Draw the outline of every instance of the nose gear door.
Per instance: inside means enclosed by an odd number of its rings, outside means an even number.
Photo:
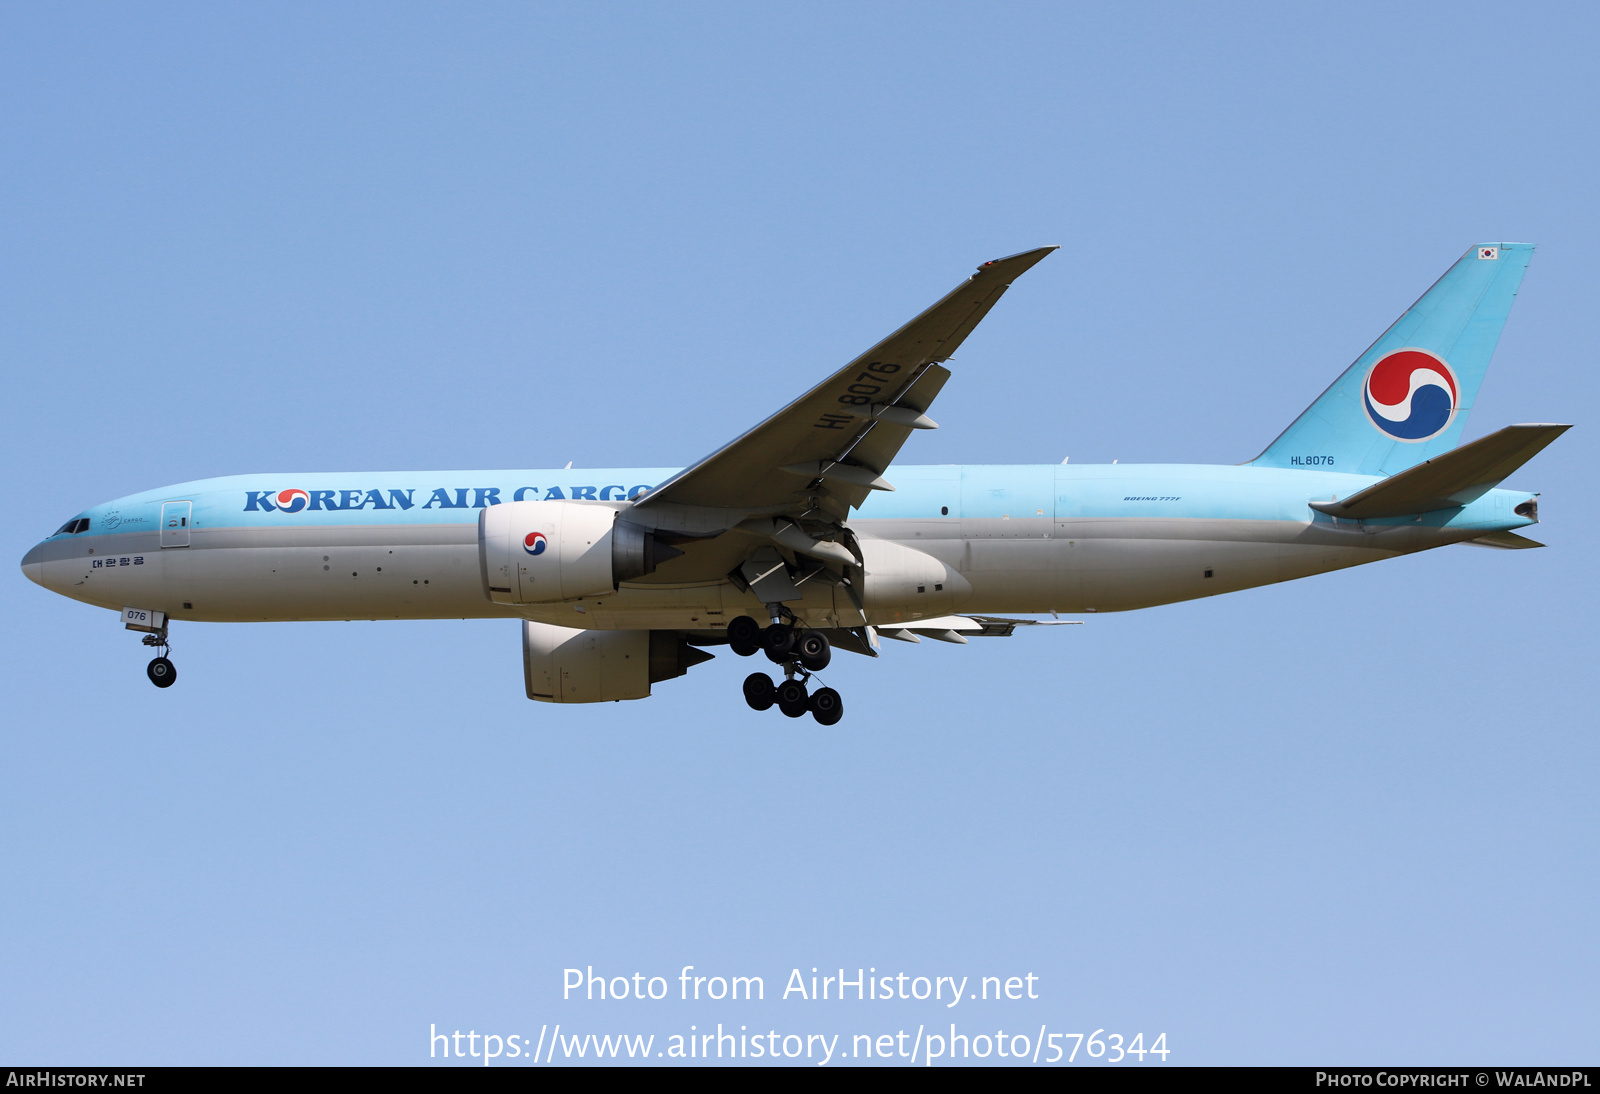
[[[162,504],[161,516],[160,543],[161,548],[186,547],[190,546],[190,528],[192,513],[192,501],[175,501]]]

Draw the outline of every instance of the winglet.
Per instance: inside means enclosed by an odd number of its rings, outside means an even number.
[[[1000,274],[1004,279],[1004,283],[1008,285],[1018,276],[1029,269],[1055,250],[1060,249],[1060,245],[1049,245],[986,262],[977,267],[972,279],[989,274]]]

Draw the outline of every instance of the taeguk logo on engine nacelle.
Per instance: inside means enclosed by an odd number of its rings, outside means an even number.
[[[290,514],[297,513],[305,509],[309,503],[309,496],[306,491],[299,489],[284,489],[272,497],[279,511]]]
[[[528,554],[536,556],[544,552],[546,548],[547,540],[543,533],[535,532],[529,532],[524,539],[524,549]]]
[[[1395,440],[1411,443],[1424,441],[1438,435],[1448,426],[1459,403],[1459,385],[1453,372],[1443,360],[1426,351],[1408,348],[1389,353],[1371,367],[1363,387],[1363,401],[1370,419],[1376,428]]]

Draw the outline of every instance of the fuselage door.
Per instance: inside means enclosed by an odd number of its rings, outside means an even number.
[[[192,501],[175,501],[162,504],[161,516],[160,543],[161,548],[188,547],[190,544],[190,529],[192,514]]]

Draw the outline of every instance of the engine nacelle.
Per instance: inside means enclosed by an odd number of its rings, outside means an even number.
[[[620,518],[616,509],[600,504],[569,501],[526,501],[493,505],[481,510],[479,522],[480,568],[486,595],[495,603],[512,604],[550,603],[610,593],[621,583],[651,573],[659,562],[681,553],[657,541],[649,531]]]
[[[523,621],[523,654],[526,694],[531,700],[560,703],[602,702],[649,697],[652,683],[682,675],[692,666],[713,656],[687,644],[677,632],[632,630],[582,630],[530,621]]]

